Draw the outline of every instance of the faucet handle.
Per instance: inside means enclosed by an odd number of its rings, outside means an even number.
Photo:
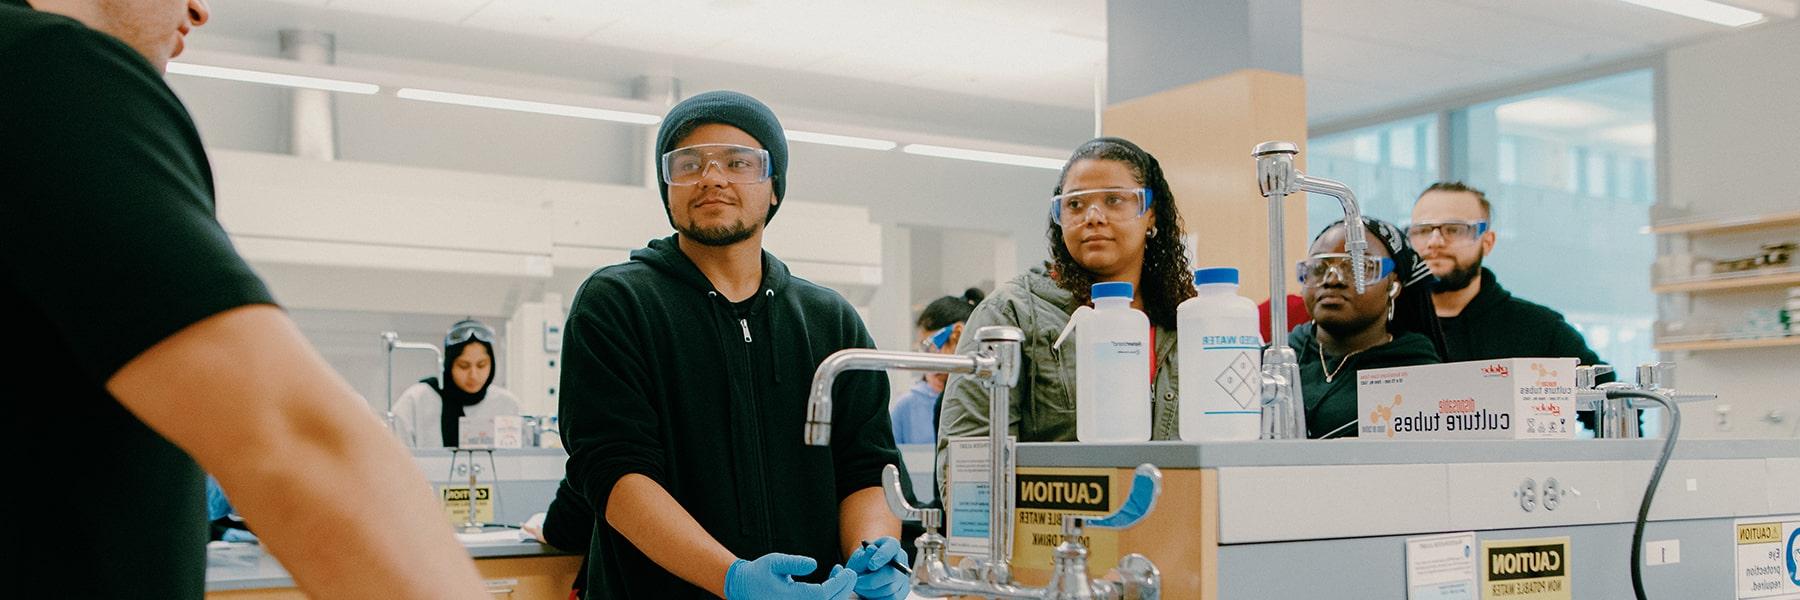
[[[1153,509],[1162,489],[1162,473],[1158,468],[1150,464],[1146,463],[1138,466],[1134,472],[1132,486],[1125,501],[1118,511],[1103,517],[1092,517],[1084,515],[1063,515],[1063,531],[1066,538],[1078,538],[1083,527],[1096,527],[1116,529],[1123,529],[1131,527],[1142,521]]]
[[[928,533],[942,527],[942,511],[938,509],[921,509],[913,506],[907,501],[902,488],[898,469],[894,464],[885,465],[882,474],[884,494],[888,508],[896,517],[903,521],[912,520],[919,520]]]
[[[1594,388],[1597,384],[1597,380],[1600,376],[1614,372],[1614,367],[1604,364],[1579,366],[1575,367],[1575,387],[1579,389]]]
[[[1644,390],[1673,389],[1675,363],[1664,361],[1654,361],[1638,365],[1636,372],[1638,386]]]

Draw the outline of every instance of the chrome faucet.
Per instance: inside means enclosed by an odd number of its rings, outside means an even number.
[[[1596,417],[1595,437],[1603,439],[1630,439],[1643,437],[1639,425],[1639,417],[1642,409],[1661,406],[1636,398],[1607,394],[1608,391],[1625,390],[1657,393],[1671,400],[1673,404],[1717,399],[1717,394],[1687,393],[1674,390],[1675,362],[1656,361],[1639,365],[1636,370],[1636,384],[1623,382],[1595,383],[1599,376],[1614,372],[1614,368],[1608,365],[1577,366],[1575,372],[1575,384],[1576,410],[1594,410]]]
[[[831,389],[837,376],[847,371],[892,369],[964,374],[984,386],[989,396],[989,448],[990,453],[988,551],[986,559],[966,559],[963,565],[953,567],[945,562],[945,538],[937,531],[944,523],[942,509],[918,509],[904,499],[897,466],[889,465],[883,469],[883,488],[889,509],[902,520],[919,520],[926,530],[916,541],[917,552],[912,569],[913,592],[925,596],[973,595],[997,598],[1059,600],[1116,599],[1157,599],[1161,578],[1152,562],[1134,553],[1121,559],[1118,581],[1088,581],[1085,548],[1079,543],[1081,526],[1127,528],[1147,515],[1161,489],[1161,472],[1149,464],[1138,466],[1125,508],[1103,519],[1075,516],[1064,517],[1064,540],[1057,550],[1051,585],[1036,589],[1013,582],[1010,565],[1015,464],[1008,436],[1010,390],[1017,382],[1023,332],[1015,327],[989,326],[975,331],[978,346],[973,353],[957,355],[852,349],[832,353],[816,370],[807,410],[805,444],[818,446],[830,444],[832,412]]]
[[[386,362],[386,388],[387,408],[383,418],[389,432],[397,434],[397,417],[393,410],[394,397],[393,388],[393,353],[397,350],[419,350],[432,352],[437,358],[437,364],[442,365],[443,361],[442,351],[434,345],[426,343],[401,342],[397,332],[390,331],[379,334],[382,340]],[[445,440],[447,444],[453,441]]]
[[[1262,439],[1306,439],[1307,431],[1297,356],[1287,342],[1286,291],[1287,264],[1284,256],[1283,203],[1288,196],[1297,192],[1319,193],[1339,199],[1345,216],[1345,249],[1352,265],[1360,266],[1365,260],[1368,248],[1359,205],[1351,189],[1341,182],[1303,175],[1293,164],[1299,148],[1292,142],[1269,141],[1256,145],[1252,153],[1257,163],[1257,179],[1261,194],[1269,199],[1271,315],[1270,322],[1270,347],[1264,352],[1262,364]],[[1354,286],[1358,294],[1365,292],[1369,283],[1362,268],[1352,268]]]

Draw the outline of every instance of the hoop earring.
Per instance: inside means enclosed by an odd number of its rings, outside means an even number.
[[[1147,238],[1155,238],[1158,232],[1156,228],[1152,226],[1147,232]]]

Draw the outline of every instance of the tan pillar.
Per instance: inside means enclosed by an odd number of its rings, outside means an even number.
[[[1292,141],[1303,149],[1296,165],[1304,170],[1306,136],[1305,87],[1300,76],[1257,69],[1244,69],[1108,106],[1103,113],[1103,133],[1129,139],[1155,155],[1168,178],[1188,236],[1193,267],[1226,266],[1239,268],[1241,294],[1258,300],[1269,294],[1268,201],[1259,194],[1251,150],[1257,143],[1273,140]],[[1284,204],[1285,252],[1290,262],[1304,256],[1310,232],[1306,231],[1306,195],[1294,193]],[[1297,293],[1290,264],[1282,270],[1290,282],[1289,293]]]

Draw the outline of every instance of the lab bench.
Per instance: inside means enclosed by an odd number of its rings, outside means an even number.
[[[1576,598],[1632,598],[1629,562],[1633,522],[1663,439],[1541,441],[1255,441],[1224,443],[1153,442],[1137,444],[1021,443],[1016,449],[1020,489],[1086,476],[1106,486],[1111,510],[1119,507],[1136,464],[1152,463],[1164,472],[1163,492],[1147,520],[1123,531],[1087,530],[1093,576],[1103,575],[1124,553],[1143,553],[1161,569],[1163,598],[1281,598],[1388,599],[1408,597],[1407,540],[1420,535],[1471,532],[1476,548],[1499,541],[1566,537],[1562,585]],[[1656,493],[1644,540],[1674,554],[1652,555],[1642,574],[1647,588],[1655,598],[1739,598],[1739,525],[1747,521],[1797,521],[1800,516],[1800,440],[1690,440],[1679,442]],[[1049,577],[1049,548],[1058,541],[1048,513],[1029,511],[1024,497],[1014,516],[1013,570],[1021,582],[1040,586]],[[1078,504],[1082,498],[1056,498]]]
[[[515,600],[565,599],[583,558],[534,542],[513,543],[472,543],[464,544],[495,598]],[[493,487],[493,522],[517,525],[534,513],[546,511],[564,474],[566,452],[558,448],[494,449],[491,459],[485,450],[474,453],[479,485]],[[234,544],[209,548],[206,578],[207,598],[235,600],[267,600],[304,598],[283,567],[257,544]],[[436,493],[467,488],[468,453],[454,460],[458,469],[452,469],[452,452],[448,449],[412,449],[415,464]],[[446,514],[446,528],[452,525]]]
[[[562,600],[567,598],[582,558],[535,542],[504,544],[471,544],[464,546],[473,558],[487,589],[497,600]],[[224,547],[208,547],[206,576],[206,598],[218,600],[300,600],[306,598],[282,566],[258,544],[232,544]]]

